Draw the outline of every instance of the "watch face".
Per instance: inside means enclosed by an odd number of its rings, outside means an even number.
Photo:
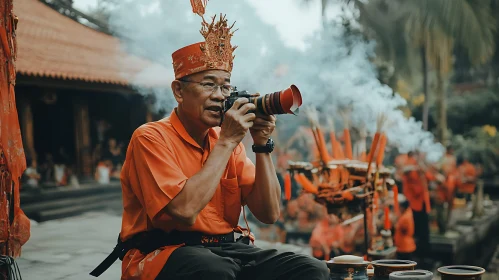
[[[274,148],[274,143],[273,139],[269,138],[269,142],[268,140],[267,146],[272,149]]]
[[[274,148],[274,143],[273,139],[269,138],[269,141],[267,142],[267,146],[270,152],[272,152]]]

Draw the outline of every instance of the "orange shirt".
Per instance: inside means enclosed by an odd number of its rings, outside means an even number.
[[[428,173],[425,173],[426,176],[424,176],[418,171],[420,167],[418,165],[416,159],[412,158],[408,158],[405,164],[404,168],[408,169],[404,174],[402,178],[403,184],[403,192],[410,204],[410,208],[416,211],[423,211],[423,203],[424,203],[426,212],[429,213],[431,209],[430,207],[429,190],[428,192],[427,179]]]
[[[460,174],[460,180],[459,191],[463,193],[474,193],[475,189],[475,184],[474,180],[476,179],[477,174],[476,169],[473,164],[472,164],[468,162],[465,162],[460,165],[458,169]]]
[[[437,189],[437,197],[440,203],[441,202],[449,202],[453,199],[454,195],[454,191],[456,187],[457,183],[457,179],[456,172],[454,171],[449,173],[448,174],[444,183],[439,184],[439,185]]]
[[[442,164],[442,170],[445,175],[449,174],[455,170],[457,165],[456,161],[456,157],[453,155],[446,154],[443,159]]]
[[[456,171],[453,172],[448,174],[447,179],[446,177],[447,194],[447,198],[449,202],[454,199],[454,194],[456,187],[458,183],[458,179]]]
[[[122,221],[121,237],[124,241],[137,233],[155,228],[159,228],[165,231],[177,230],[182,231],[199,231],[208,234],[223,234],[231,232],[237,225],[244,199],[251,191],[255,178],[255,166],[246,156],[245,149],[242,143],[235,148],[229,160],[219,186],[212,199],[199,214],[194,225],[190,227],[180,224],[174,220],[162,210],[182,189],[188,179],[199,171],[207,159],[219,136],[219,128],[211,128],[208,133],[205,147],[201,148],[186,131],[174,110],[170,117],[143,125],[134,132],[128,148],[121,175],[124,211]],[[159,249],[145,256],[135,249],[129,251],[122,262],[122,280],[154,280],[163,267],[171,253],[180,246],[167,246]],[[203,191],[202,184],[198,190]]]
[[[400,217],[395,226],[394,244],[397,248],[397,251],[401,253],[413,253],[416,249],[416,245],[413,237],[414,233],[414,225],[413,214],[411,209],[407,209]]]

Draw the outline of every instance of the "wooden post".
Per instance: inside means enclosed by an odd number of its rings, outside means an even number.
[[[91,155],[92,153],[90,135],[90,125],[88,109],[88,103],[86,99],[78,97],[73,98],[74,105],[75,123],[75,130],[76,152],[77,164],[76,168],[78,174],[88,179],[92,177],[92,159]]]
[[[33,112],[31,109],[31,101],[26,97],[21,97],[21,101],[19,105],[21,106],[20,110],[21,116],[21,133],[23,140],[24,149],[27,156],[36,161],[38,157],[36,153],[35,146],[35,141],[33,125]],[[29,161],[27,164],[31,164]]]
[[[15,70],[16,48],[16,30],[18,19],[13,12],[13,0],[1,0],[0,5],[0,117],[1,122],[0,129],[0,232],[0,255],[2,259],[0,266],[0,279],[7,279],[11,276],[15,277],[20,274],[13,260],[21,255],[21,248],[28,240],[30,236],[30,221],[20,208],[20,184],[19,180],[26,168],[26,164],[15,98],[15,89],[16,75]]]
[[[20,107],[21,130],[22,137],[26,155],[33,160],[37,161],[37,155],[35,150],[34,139],[33,116],[32,112],[31,101],[26,97],[24,96],[20,98]],[[29,161],[27,164],[31,164]]]

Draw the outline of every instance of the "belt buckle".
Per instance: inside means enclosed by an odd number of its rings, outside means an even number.
[[[221,239],[217,236],[212,236],[202,235],[201,238],[201,244],[217,244],[221,242]]]

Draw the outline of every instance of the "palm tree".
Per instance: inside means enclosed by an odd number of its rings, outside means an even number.
[[[420,48],[423,69],[425,98],[423,118],[427,128],[429,106],[428,85],[428,68],[429,64],[434,68],[436,77],[436,94],[438,113],[437,137],[444,145],[447,141],[447,115],[446,86],[452,66],[452,57],[454,46],[458,44],[465,49],[472,64],[476,65],[484,63],[491,58],[495,50],[494,36],[495,32],[495,21],[490,11],[491,2],[486,0],[482,1],[462,0],[406,0],[403,13],[407,15],[406,28],[408,36],[416,48]]]

